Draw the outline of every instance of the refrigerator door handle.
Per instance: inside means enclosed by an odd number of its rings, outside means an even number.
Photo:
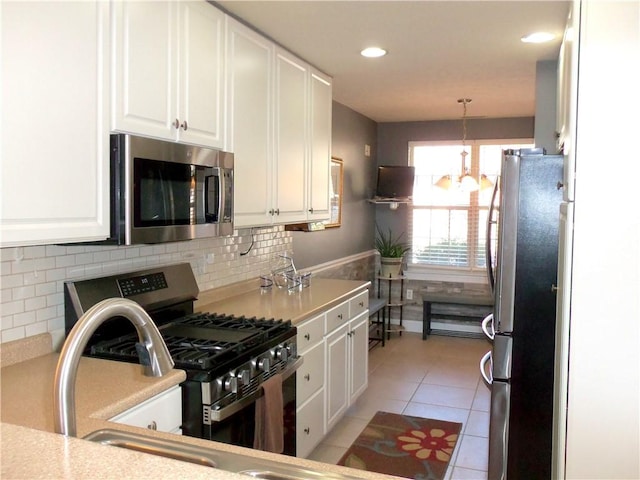
[[[495,336],[495,328],[493,320],[493,312],[483,319],[481,326],[482,330],[485,334],[490,340],[494,340]]]
[[[496,211],[495,202],[498,193],[500,180],[499,176],[496,180],[493,190],[488,213],[487,220],[485,244],[485,253],[486,271],[491,292],[494,293],[495,283],[495,277],[493,265],[493,257],[491,245],[491,239],[493,228],[493,226],[497,225],[497,219],[494,219],[494,215]]]
[[[488,351],[482,358],[480,361],[480,371],[481,375],[487,386],[493,385],[492,370],[493,370],[492,363],[492,351]],[[485,366],[489,363],[489,369]],[[489,374],[486,374],[488,370]]]

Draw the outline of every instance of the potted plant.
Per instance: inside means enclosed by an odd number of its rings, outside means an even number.
[[[411,249],[406,243],[400,241],[403,235],[403,233],[394,238],[390,227],[388,230],[388,234],[384,234],[378,226],[376,226],[377,234],[375,241],[375,247],[378,251],[381,257],[381,263],[380,276],[386,278],[399,276],[401,271],[404,254]]]

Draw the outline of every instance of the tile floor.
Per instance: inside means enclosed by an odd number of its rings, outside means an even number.
[[[433,335],[423,342],[420,334],[405,332],[401,337],[396,335],[383,347],[379,345],[369,351],[369,387],[349,410],[344,418],[325,438],[308,458],[328,463],[336,463],[378,410],[409,415],[454,421],[463,423],[461,434],[447,472],[445,480],[487,480],[487,463],[490,393],[479,375],[479,360],[490,348],[490,344],[483,339],[450,337]]]

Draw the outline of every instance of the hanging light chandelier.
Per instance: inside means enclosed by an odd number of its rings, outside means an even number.
[[[436,186],[447,190],[456,189],[466,192],[472,192],[481,189],[489,188],[494,185],[486,175],[482,174],[480,180],[480,184],[470,173],[466,165],[466,158],[468,154],[466,147],[467,126],[466,122],[467,108],[467,104],[473,101],[469,98],[462,98],[457,100],[458,103],[462,104],[463,108],[462,124],[463,130],[461,160],[461,172],[459,176],[455,178],[450,175],[445,175],[438,180],[435,184]]]

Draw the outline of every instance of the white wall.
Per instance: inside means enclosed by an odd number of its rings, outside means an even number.
[[[291,252],[291,236],[281,226],[254,230],[255,243],[247,255],[239,255],[250,248],[252,237],[252,229],[236,231],[233,236],[154,245],[122,247],[110,246],[60,246],[54,245],[0,249],[1,271],[0,283],[1,299],[0,335],[2,343],[50,331],[54,337],[54,344],[59,345],[64,337],[64,306],[63,289],[64,281],[106,275],[160,265],[183,262],[190,262],[201,291],[253,278],[270,271],[272,262],[278,252]]]
[[[640,479],[640,224],[638,179],[640,175],[640,155],[637,144],[640,128],[640,1],[620,2],[583,1],[580,40],[576,166],[575,216],[573,262],[573,286],[571,294],[570,350],[566,479]]]

